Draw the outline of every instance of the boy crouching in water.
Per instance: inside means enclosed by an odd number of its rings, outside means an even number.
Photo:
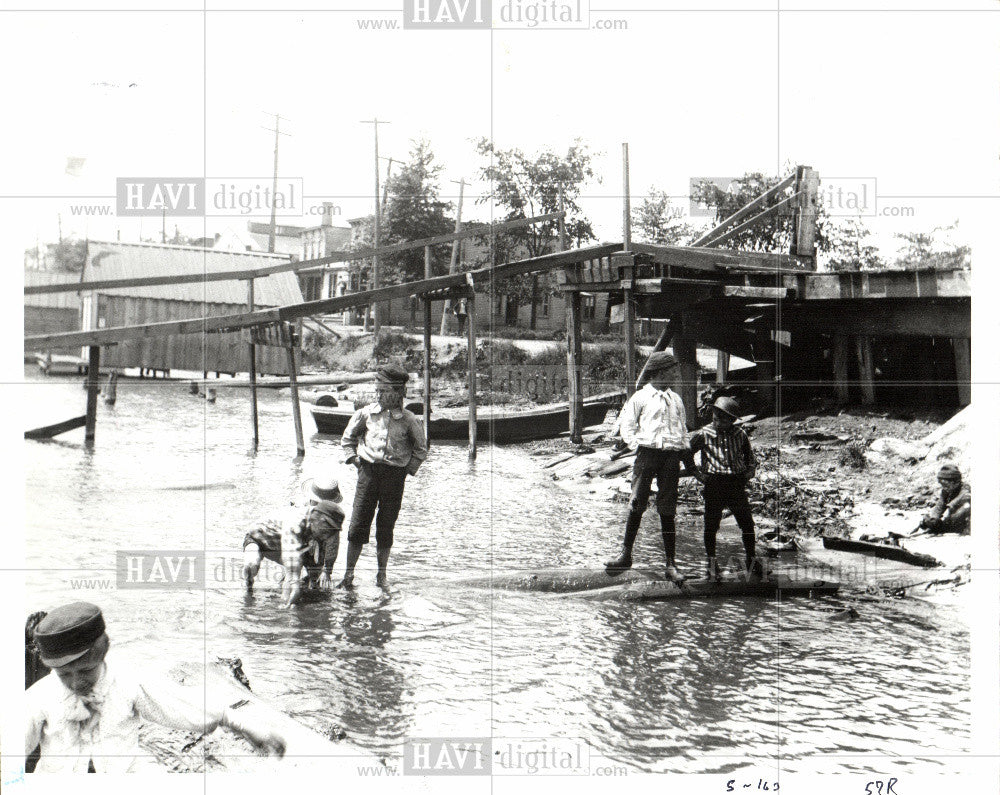
[[[707,558],[707,578],[712,581],[721,579],[716,553],[716,538],[723,509],[728,508],[732,513],[741,531],[748,578],[763,579],[764,572],[755,550],[755,526],[745,487],[755,475],[756,459],[749,440],[744,430],[734,424],[739,412],[738,403],[731,397],[720,397],[713,403],[713,422],[694,432],[689,440],[690,452],[685,461],[687,467],[704,486],[704,539]],[[694,455],[701,451],[701,468],[696,470]]]
[[[267,520],[245,535],[243,574],[247,589],[251,589],[264,557],[286,568],[282,589],[283,606],[289,607],[300,599],[304,584],[308,588],[329,588],[334,564],[338,555],[340,534],[345,514],[339,504],[342,500],[338,482],[335,478],[308,479],[300,487],[307,503],[304,514],[297,508],[283,520]]]

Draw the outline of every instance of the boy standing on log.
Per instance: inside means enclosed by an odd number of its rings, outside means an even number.
[[[345,429],[341,444],[346,454],[345,462],[358,468],[358,480],[349,528],[345,575],[339,586],[349,589],[353,586],[354,570],[364,545],[369,542],[371,525],[375,520],[378,570],[376,582],[381,588],[387,584],[386,569],[393,541],[393,532],[401,505],[407,475],[413,476],[426,458],[428,451],[422,422],[416,415],[402,407],[408,375],[401,366],[388,364],[378,368],[376,380],[376,402],[356,411]]]
[[[740,409],[735,399],[721,396],[713,404],[713,422],[694,432],[690,439],[690,452],[685,461],[686,466],[704,486],[704,540],[707,557],[707,580],[717,580],[721,578],[716,555],[716,538],[724,507],[731,511],[741,531],[748,576],[759,579],[764,575],[755,551],[755,526],[746,491],[747,484],[755,476],[756,460],[749,439],[743,429],[734,424]],[[701,451],[702,463],[700,470],[696,469],[694,455]]]
[[[675,550],[676,542],[675,519],[680,462],[684,454],[688,452],[686,414],[682,399],[671,388],[678,373],[678,362],[673,355],[663,352],[653,352],[643,370],[649,381],[628,400],[620,413],[619,426],[623,441],[636,451],[632,480],[632,490],[621,555],[605,564],[608,574],[620,573],[632,567],[632,551],[650,495],[652,480],[657,479],[656,509],[659,516],[666,563],[666,577],[675,583],[682,580],[675,566]]]

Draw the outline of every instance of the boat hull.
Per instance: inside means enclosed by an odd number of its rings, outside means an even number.
[[[565,403],[553,408],[532,409],[521,412],[505,412],[477,417],[477,440],[501,444],[524,442],[556,437],[569,430],[569,408]],[[339,406],[332,407],[312,406],[311,412],[320,434],[343,434],[354,410]],[[468,440],[468,418],[432,417],[430,421],[430,438],[441,440]],[[583,404],[582,426],[587,427],[602,423],[614,403],[608,399]]]

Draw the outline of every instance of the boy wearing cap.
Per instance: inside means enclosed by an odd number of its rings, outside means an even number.
[[[322,588],[329,586],[333,569],[339,550],[339,539],[345,514],[339,504],[342,500],[338,481],[332,477],[308,479],[302,483],[301,491],[307,503],[304,515],[298,509],[283,520],[267,520],[245,536],[243,574],[248,590],[252,586],[263,559],[267,558],[284,567],[283,598],[285,606],[295,604],[300,597],[303,583]]]
[[[682,399],[670,387],[675,381],[678,363],[673,355],[663,352],[653,352],[642,370],[649,381],[628,400],[619,415],[619,427],[623,441],[636,451],[632,480],[632,492],[621,554],[618,558],[606,563],[607,573],[613,574],[622,572],[632,566],[632,551],[644,512],[648,504],[653,477],[657,480],[656,508],[659,515],[666,562],[666,577],[674,582],[682,580],[675,566],[675,519],[679,473],[681,457],[687,451],[685,410]]]
[[[944,533],[959,533],[964,534],[970,532],[971,503],[971,490],[967,483],[963,482],[960,470],[954,464],[946,464],[939,469],[938,480],[941,487],[941,493],[929,512],[922,520],[920,527],[933,534]]]
[[[371,523],[375,520],[378,572],[376,581],[379,586],[386,586],[386,570],[393,539],[393,531],[401,505],[406,475],[415,475],[427,455],[426,438],[421,420],[416,415],[402,407],[408,375],[404,369],[392,363],[378,368],[376,382],[376,401],[354,413],[342,437],[342,447],[345,452],[345,462],[358,468],[358,480],[349,528],[345,575],[339,587],[351,588],[356,564],[364,545],[369,542]]]
[[[255,745],[282,756],[287,742],[270,727],[258,724],[259,718],[251,711],[240,712],[237,706],[193,702],[190,692],[106,658],[110,643],[101,610],[93,604],[79,602],[55,608],[40,622],[33,633],[43,661],[55,673],[39,680],[25,692],[27,721],[25,740],[26,754],[40,745],[40,756],[35,772],[76,773],[96,772],[125,773],[153,767],[153,759],[139,748],[139,727],[142,719],[180,730],[208,733],[224,725],[242,734]]]
[[[748,575],[757,578],[763,577],[763,570],[756,556],[755,526],[746,491],[747,484],[755,476],[756,460],[749,439],[743,429],[734,424],[740,413],[738,403],[731,397],[720,397],[713,404],[713,422],[694,432],[689,439],[690,450],[685,459],[685,465],[704,486],[704,540],[707,557],[707,579],[718,580],[720,576],[716,553],[716,538],[724,508],[729,508],[740,528]],[[697,470],[694,455],[701,451],[701,469]]]

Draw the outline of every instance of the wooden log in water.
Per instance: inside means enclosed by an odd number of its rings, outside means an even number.
[[[48,439],[60,434],[77,428],[84,427],[87,421],[87,415],[83,415],[61,422],[25,431],[24,436],[25,439]]]
[[[633,583],[576,595],[576,598],[599,600],[634,602],[658,601],[682,599],[733,598],[763,598],[770,599],[794,597],[807,597],[836,594],[839,589],[839,583],[820,580],[794,580],[778,574],[763,581],[725,580],[718,582],[703,580],[686,580],[680,585],[664,580]]]
[[[466,586],[521,591],[551,593],[569,593],[602,589],[627,583],[648,582],[654,581],[657,575],[650,570],[633,568],[615,576],[608,575],[604,568],[596,569],[573,567],[564,568],[515,572],[462,580],[457,582]]]

